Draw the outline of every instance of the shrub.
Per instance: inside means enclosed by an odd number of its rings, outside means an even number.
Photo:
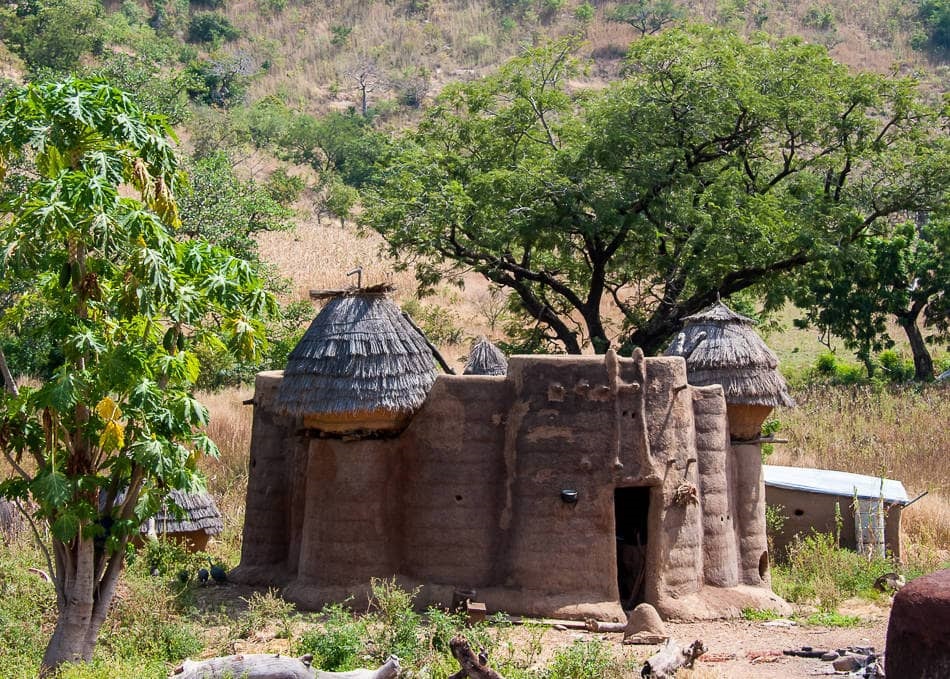
[[[896,570],[900,567],[886,559],[874,558],[870,560],[855,552],[838,547],[835,537],[827,533],[812,533],[805,536],[797,536],[789,546],[787,565],[777,565],[773,573],[773,586],[777,594],[790,601],[802,603],[814,603],[823,611],[834,611],[842,600],[854,596],[876,599],[880,594],[874,587],[875,580],[883,573]]]
[[[577,6],[574,12],[574,18],[580,23],[586,26],[592,22],[595,16],[595,10],[593,5],[590,2],[586,1]]]
[[[359,667],[367,631],[366,620],[355,617],[351,611],[342,604],[336,603],[324,607],[320,612],[324,619],[322,626],[303,635],[297,647],[297,654],[311,653],[314,657],[314,665],[328,671],[347,671]]]
[[[380,662],[384,661],[389,655],[393,654],[411,664],[425,653],[419,634],[420,616],[412,607],[419,590],[407,591],[399,587],[394,579],[390,580],[375,578],[371,581],[371,608],[375,610],[379,623],[371,640],[376,653],[375,659]]]
[[[189,22],[188,35],[190,41],[207,43],[221,40],[230,41],[235,39],[239,36],[239,32],[224,15],[214,12],[201,12],[194,15]]]
[[[806,11],[802,19],[802,23],[804,26],[821,30],[829,30],[835,28],[835,19],[834,8],[829,5],[823,5],[812,4]]]
[[[623,669],[611,653],[607,645],[600,640],[577,640],[568,648],[559,650],[555,655],[546,671],[542,675],[544,679],[604,679],[608,677],[623,677]]]

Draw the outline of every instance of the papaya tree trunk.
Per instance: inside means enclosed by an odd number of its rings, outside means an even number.
[[[92,660],[99,632],[104,622],[114,595],[123,562],[124,549],[117,551],[109,557],[101,577],[96,573],[97,561],[96,546],[92,537],[77,537],[68,542],[54,540],[54,551],[56,555],[56,571],[54,580],[57,590],[57,622],[43,657],[40,673],[41,677],[53,676],[58,668],[65,663],[88,662]]]
[[[83,538],[81,531],[72,541],[65,542],[54,539],[54,551],[56,555],[56,565],[55,582],[57,590],[57,622],[42,661],[41,676],[51,676],[61,664],[91,660],[92,652],[86,642],[93,615],[94,601],[94,544],[90,537]]]

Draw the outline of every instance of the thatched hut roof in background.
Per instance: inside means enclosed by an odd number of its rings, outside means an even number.
[[[684,328],[666,351],[666,355],[681,356],[686,359],[688,380],[691,385],[702,386],[720,383],[725,391],[726,403],[771,406],[794,406],[794,400],[789,396],[784,379],[777,370],[778,358],[753,329],[754,321],[733,311],[720,301],[695,315],[686,317]]]
[[[433,355],[425,339],[406,319],[397,305],[388,296],[388,286],[333,292],[326,295],[311,293],[314,298],[329,297],[329,301],[314,320],[302,339],[290,354],[276,400],[277,409],[288,415],[303,417],[317,415],[358,415],[362,413],[412,413],[422,405],[436,377]]]
[[[507,374],[507,359],[498,347],[489,341],[486,337],[482,336],[473,343],[463,371],[463,375],[481,375],[502,376]]]
[[[171,490],[161,508],[153,517],[155,532],[160,535],[171,535],[201,531],[209,535],[218,535],[223,529],[222,518],[213,498],[208,492],[188,493],[177,490]],[[143,523],[142,532],[147,532],[148,525]],[[175,506],[181,508],[181,512],[175,509]]]

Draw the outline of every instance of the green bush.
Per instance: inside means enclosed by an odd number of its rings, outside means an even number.
[[[375,631],[372,637],[372,646],[376,651],[375,659],[380,662],[384,661],[392,653],[411,664],[418,660],[426,651],[419,633],[421,618],[414,610],[413,604],[419,590],[409,592],[399,587],[394,580],[374,578],[371,582],[371,607],[375,612],[380,624],[374,627]]]
[[[788,547],[787,563],[777,565],[773,571],[773,589],[781,596],[789,601],[800,603],[813,603],[823,611],[834,611],[842,600],[859,595],[873,600],[881,596],[874,586],[875,580],[884,573],[898,570],[898,566],[887,559],[875,558],[869,560],[856,552],[838,547],[835,536],[825,533],[813,533],[803,536],[798,535]]]
[[[609,648],[604,642],[597,640],[577,640],[569,648],[557,650],[548,668],[542,675],[543,679],[605,679],[609,677],[624,677],[624,669],[621,665],[613,656]]]
[[[199,42],[208,43],[220,40],[230,41],[235,39],[239,36],[239,32],[224,15],[216,12],[200,12],[192,16],[188,28],[188,37],[191,42]]]
[[[296,653],[301,654],[309,653],[314,655],[314,665],[326,671],[347,671],[359,667],[367,633],[367,620],[355,617],[352,612],[342,604],[336,603],[324,607],[320,612],[324,619],[321,626],[304,634],[301,638]]]

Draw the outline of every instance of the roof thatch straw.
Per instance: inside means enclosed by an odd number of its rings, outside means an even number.
[[[699,313],[685,318],[685,327],[666,351],[666,355],[681,356],[686,359],[689,383],[698,386],[721,384],[724,390],[727,403],[770,406],[794,406],[794,400],[789,396],[785,381],[777,370],[778,359],[753,329],[754,320],[731,311],[721,300]]]
[[[465,375],[479,375],[504,376],[507,372],[507,359],[498,347],[489,341],[486,337],[482,336],[473,342],[463,373]]]
[[[411,326],[398,307],[386,294],[386,289],[364,288],[336,293],[314,320],[302,339],[290,354],[276,400],[278,410],[292,416],[335,415],[346,416],[370,413],[412,414],[422,405],[436,377],[433,356],[424,337]]]
[[[201,531],[209,535],[219,534],[223,529],[223,522],[219,511],[211,495],[207,492],[189,493],[177,490],[171,490],[161,508],[153,517],[155,532],[160,535],[167,534],[171,535]],[[147,532],[147,524],[142,524],[142,533]]]

